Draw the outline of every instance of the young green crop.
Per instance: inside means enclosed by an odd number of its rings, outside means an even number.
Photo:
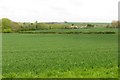
[[[62,77],[66,77],[85,78],[114,78],[118,77],[118,72],[117,74],[118,66],[117,68],[118,56],[117,58],[118,53],[117,38],[117,34],[68,34],[3,34],[3,77],[7,77],[9,78],[13,77],[20,78],[24,78],[28,77],[35,78],[44,78],[53,77],[53,78],[57,77],[61,78]]]

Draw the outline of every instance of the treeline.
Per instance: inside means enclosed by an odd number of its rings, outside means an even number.
[[[55,23],[38,23],[37,21],[34,23],[24,23],[26,22],[22,23],[19,23],[19,24],[21,27],[20,31],[21,29],[21,31],[32,30],[38,30],[51,29],[63,29],[65,26],[65,24]]]
[[[7,33],[16,32],[23,31],[34,30],[38,30],[51,29],[61,29],[65,28],[66,25],[61,23],[41,23],[37,22],[37,21],[33,23],[27,22],[22,22],[24,23],[20,22],[14,22],[9,19],[5,18],[2,18],[0,21],[1,21],[0,26],[0,27],[2,31],[2,32]]]
[[[15,32],[24,31],[33,30],[37,30],[52,29],[73,29],[71,28],[75,26],[76,27],[76,25],[75,25],[72,23],[65,22],[63,23],[53,23],[55,22],[49,23],[41,23],[37,22],[37,21],[33,23],[27,22],[16,22],[9,20],[11,19],[6,18],[2,18],[0,21],[0,32],[8,33]],[[119,26],[120,22],[118,21],[112,21],[111,24],[105,26],[103,27],[110,28],[119,28]],[[86,24],[87,28],[91,28],[92,26],[92,28],[96,25],[90,24]],[[83,24],[77,26],[79,28],[83,28],[86,27],[81,25]]]

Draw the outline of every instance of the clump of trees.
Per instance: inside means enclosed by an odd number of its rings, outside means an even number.
[[[41,23],[37,22],[37,21],[33,23],[27,22],[22,22],[24,23],[20,22],[14,22],[7,18],[3,18],[0,20],[1,22],[0,27],[2,31],[1,32],[7,33],[16,32],[23,31],[34,30],[38,30],[51,29],[61,29],[65,28],[65,25],[60,23]]]
[[[118,26],[118,21],[112,21],[111,24],[112,29],[113,28],[117,28]]]
[[[24,31],[31,30],[35,30],[36,28],[36,24],[35,23],[31,23],[26,22],[22,23],[19,23],[20,27],[21,25],[20,31]]]
[[[87,24],[87,28],[94,28],[94,25],[92,24]]]
[[[10,20],[6,18],[2,18],[1,22],[2,21],[1,23],[2,25],[1,29],[2,27],[2,32],[6,33],[15,32],[20,30],[20,25],[17,23]]]
[[[112,24],[105,26],[108,28],[120,28],[120,21],[115,21],[115,20],[110,23]]]
[[[3,18],[2,21],[2,32],[8,32],[6,33],[12,32],[12,21],[6,18]]]

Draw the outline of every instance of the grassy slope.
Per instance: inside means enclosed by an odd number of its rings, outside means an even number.
[[[66,35],[68,34],[3,34],[3,77],[79,77],[83,78],[88,77],[96,78],[101,77],[117,77],[117,52],[118,54],[117,47],[117,35],[115,34],[103,34],[105,35],[97,34],[82,34],[78,35],[72,34]]]

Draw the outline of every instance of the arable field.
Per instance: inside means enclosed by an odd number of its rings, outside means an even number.
[[[8,34],[3,34],[3,52],[2,56],[3,56],[2,61],[3,65],[3,70],[2,75],[3,73],[3,78],[7,77],[8,78],[25,78],[29,77],[34,78],[54,78],[56,77],[61,78],[65,77],[66,78],[117,78],[118,76],[118,48],[117,44],[118,44],[117,40],[118,40],[117,34],[26,34],[14,33],[10,33]]]

